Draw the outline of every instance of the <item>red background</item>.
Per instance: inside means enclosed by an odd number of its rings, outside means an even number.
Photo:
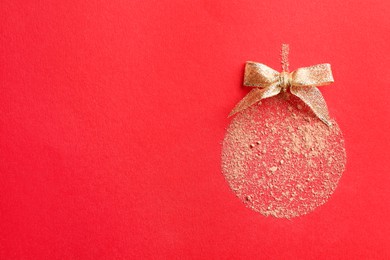
[[[312,258],[381,259],[390,257],[390,184],[389,132],[390,101],[389,51],[390,1],[312,1],[225,1],[130,1],[11,1],[1,0],[0,178],[0,259],[32,259],[205,258],[255,258],[260,259]],[[333,117],[337,120],[345,136],[348,160],[347,169],[330,201],[309,215],[291,220],[267,218],[246,208],[229,189],[220,171],[221,143],[230,120],[226,117],[234,105],[249,91],[241,85],[245,60],[255,60],[280,70],[279,51],[282,42],[290,44],[290,69],[327,62],[332,64],[335,83],[321,88]]]

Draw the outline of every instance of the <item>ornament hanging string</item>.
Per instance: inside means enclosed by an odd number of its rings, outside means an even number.
[[[282,72],[280,73],[265,65],[257,62],[248,61],[245,67],[244,86],[254,87],[234,108],[229,115],[230,116],[242,111],[263,99],[278,95],[280,93],[288,91],[302,100],[314,113],[320,120],[329,126],[331,126],[329,115],[326,103],[321,93],[317,87],[320,86],[328,85],[334,82],[331,69],[331,65],[326,63],[307,67],[299,68],[291,72],[288,70],[289,65],[288,58],[289,48],[288,44],[282,44]]]

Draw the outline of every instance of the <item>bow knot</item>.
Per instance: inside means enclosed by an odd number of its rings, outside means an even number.
[[[280,73],[263,64],[250,61],[246,63],[244,79],[244,86],[254,87],[236,106],[231,112],[229,116],[239,112],[249,107],[263,99],[277,95],[288,90],[294,95],[301,99],[305,104],[309,106],[316,116],[330,127],[331,124],[326,103],[321,93],[316,86],[322,86],[330,84],[334,82],[331,69],[330,64],[320,64],[308,67],[300,68],[292,72],[283,71]]]
[[[288,87],[290,87],[292,82],[292,77],[290,73],[288,72],[284,72],[284,71],[279,74],[279,83],[281,87],[283,92],[286,92]]]

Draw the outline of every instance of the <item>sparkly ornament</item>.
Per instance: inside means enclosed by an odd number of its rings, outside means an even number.
[[[307,68],[299,69],[291,73],[288,72],[288,46],[283,44],[282,53],[283,73],[267,70],[265,65],[251,62],[247,64],[244,85],[249,82],[266,83],[256,85],[254,90],[238,104],[233,111],[236,115],[229,126],[223,142],[222,153],[222,171],[230,187],[245,204],[252,209],[266,216],[270,215],[279,218],[290,218],[306,214],[325,203],[334,191],[345,168],[346,156],[342,134],[336,122],[329,118],[325,102],[315,85],[307,84],[315,82],[319,85],[324,85],[334,81],[329,66],[319,65]],[[249,68],[254,64],[256,68]],[[314,90],[315,96],[311,94]],[[275,97],[264,99],[271,96]]]

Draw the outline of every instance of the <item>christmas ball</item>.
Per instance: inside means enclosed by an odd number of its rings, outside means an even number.
[[[325,203],[335,190],[345,168],[346,160],[346,155],[342,133],[335,120],[331,120],[332,126],[328,126],[318,119],[310,109],[298,98],[288,93],[284,93],[275,97],[265,99],[241,112],[234,117],[227,130],[222,147],[222,171],[230,187],[241,201],[245,203],[248,207],[266,216],[273,216],[279,218],[291,218],[306,214],[312,211]]]

